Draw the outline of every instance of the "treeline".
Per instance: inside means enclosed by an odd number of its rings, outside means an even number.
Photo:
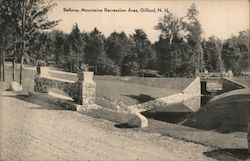
[[[182,17],[177,17],[169,11],[165,15],[159,19],[158,24],[155,25],[155,30],[160,31],[159,39],[155,43],[150,42],[146,33],[141,29],[135,29],[134,34],[128,35],[123,32],[113,32],[106,38],[96,27],[90,32],[82,32],[76,23],[72,28],[71,32],[68,34],[58,30],[53,30],[49,32],[34,32],[27,42],[28,46],[25,51],[28,58],[32,61],[43,60],[48,65],[52,65],[67,71],[76,72],[78,65],[82,62],[89,65],[96,74],[101,75],[117,75],[150,76],[183,77],[193,77],[198,72],[202,72],[206,69],[210,72],[218,72],[231,69],[235,75],[239,75],[248,69],[249,57],[249,31],[241,31],[238,36],[232,36],[230,39],[223,41],[213,36],[206,39],[201,38],[202,28],[198,18],[198,11],[194,3],[187,10],[186,15]],[[19,61],[24,54],[18,54],[21,46],[17,46],[16,54]],[[58,21],[53,21],[54,25]],[[50,25],[48,28],[52,28]]]
[[[45,33],[39,33],[38,38],[34,43],[31,53],[38,59],[43,59],[49,64],[53,64],[57,67],[68,71],[77,72],[77,67],[80,62],[84,62],[90,65],[97,75],[118,75],[151,76],[157,76],[158,74],[169,77],[183,76],[188,77],[194,76],[196,71],[201,73],[205,69],[211,72],[218,72],[231,69],[235,75],[240,75],[242,71],[247,70],[249,58],[249,31],[243,31],[239,33],[239,36],[235,36],[223,42],[219,39],[213,36],[206,39],[201,39],[202,29],[198,17],[198,11],[194,3],[187,11],[186,16],[180,18],[176,17],[173,13],[169,12],[159,19],[159,23],[155,25],[155,29],[161,32],[158,41],[151,43],[143,29],[136,29],[132,35],[127,35],[123,32],[113,32],[107,38],[96,28],[90,32],[81,32],[77,24],[73,26],[71,32],[67,34],[57,30]]]

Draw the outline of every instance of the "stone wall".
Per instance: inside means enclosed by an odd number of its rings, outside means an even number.
[[[183,91],[184,94],[186,94],[194,96],[199,96],[201,95],[201,91],[200,78],[198,77],[190,83]]]
[[[226,92],[238,89],[242,89],[247,87],[239,83],[227,78],[223,78],[222,84],[223,88],[223,92]]]
[[[154,100],[148,101],[144,103],[128,106],[128,108],[135,109],[136,109],[140,112],[142,112],[154,109],[160,107],[166,107],[171,104],[180,103],[182,102],[193,111],[198,111],[200,108],[200,99],[201,93],[200,78],[198,77],[186,87],[182,92],[178,93],[168,96],[161,98],[159,98]]]
[[[52,88],[58,89],[66,93],[73,99],[76,104],[85,105],[91,105],[95,103],[96,89],[96,83],[92,80],[87,80],[89,81],[83,80],[83,78],[84,72],[80,73],[78,73],[79,78],[78,81],[71,81],[63,79],[55,78],[51,77],[48,73],[49,69],[44,67],[41,68],[41,73],[34,76],[34,88],[35,92],[37,92],[48,93],[50,89],[54,89]]]

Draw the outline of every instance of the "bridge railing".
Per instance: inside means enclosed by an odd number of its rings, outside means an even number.
[[[50,75],[49,72],[49,68],[45,67],[40,67],[40,71],[35,75],[34,80],[34,88],[35,92],[40,92],[45,93],[49,92],[50,89],[55,88],[60,90],[66,93],[73,99],[76,104],[79,104],[85,106],[91,105],[95,103],[96,88],[96,84],[93,80],[93,72],[79,72],[77,73],[78,79],[77,81],[73,81],[64,79],[56,78]]]

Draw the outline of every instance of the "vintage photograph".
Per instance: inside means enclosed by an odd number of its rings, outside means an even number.
[[[70,160],[81,161],[99,160],[110,161],[121,160],[202,161],[250,161],[250,18],[250,0],[92,0],[0,0],[0,161],[43,161]]]

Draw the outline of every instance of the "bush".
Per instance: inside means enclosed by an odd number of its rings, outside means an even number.
[[[123,70],[122,75],[125,76],[138,76],[139,67],[139,63],[135,61],[129,61],[123,64]]]
[[[113,75],[117,76],[120,75],[120,70],[119,66],[115,64],[112,60],[106,57],[100,57],[99,59],[98,57],[97,64],[97,75]]]
[[[139,76],[144,77],[161,77],[161,76],[158,72],[157,70],[142,70],[139,72]]]

